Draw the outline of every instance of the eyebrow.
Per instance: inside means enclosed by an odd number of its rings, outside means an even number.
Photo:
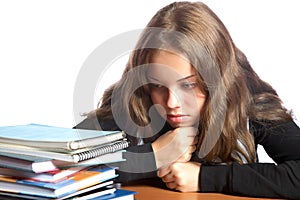
[[[190,78],[196,76],[196,74],[192,74],[188,76],[187,76],[176,81],[177,82],[179,82]],[[155,80],[159,82],[161,81],[153,77],[149,76],[147,77],[154,80]]]

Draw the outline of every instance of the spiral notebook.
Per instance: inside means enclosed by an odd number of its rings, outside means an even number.
[[[76,129],[60,127],[37,124],[29,124],[25,125],[4,126],[0,127],[0,143],[3,143],[15,145],[19,145],[31,147],[53,149],[61,149],[61,151],[71,151],[73,150],[107,143],[125,138],[125,133],[121,131],[110,131],[90,130]]]
[[[91,148],[86,148],[84,149],[67,152],[59,152],[46,150],[38,148],[23,146],[19,145],[15,145],[0,143],[0,152],[5,153],[11,153],[18,154],[21,156],[23,155],[34,156],[38,155],[40,157],[47,158],[64,161],[77,163],[78,162],[94,158],[103,155],[121,150],[126,148],[129,146],[129,142],[125,139],[123,139],[100,146],[98,146]]]

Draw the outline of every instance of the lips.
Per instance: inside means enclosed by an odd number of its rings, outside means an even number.
[[[185,117],[186,119],[187,115],[179,114],[167,114],[167,118],[170,122],[171,121],[175,123],[179,123],[183,121]]]

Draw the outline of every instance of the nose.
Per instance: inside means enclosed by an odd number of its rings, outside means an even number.
[[[180,103],[178,94],[175,94],[177,93],[169,89],[168,92],[167,102],[167,106],[170,108],[178,108],[180,107]]]

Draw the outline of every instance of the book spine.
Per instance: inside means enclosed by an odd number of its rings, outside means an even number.
[[[73,157],[74,162],[78,162],[86,160],[100,156],[105,154],[112,153],[116,151],[124,149],[128,147],[129,146],[129,142],[126,140],[121,140],[123,141],[119,141],[112,144],[108,145],[95,149],[85,152],[83,152],[72,155]]]

